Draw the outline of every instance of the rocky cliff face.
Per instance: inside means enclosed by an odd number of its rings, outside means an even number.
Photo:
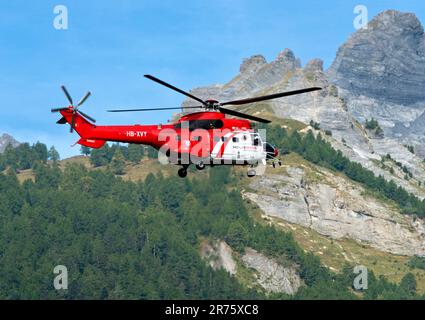
[[[395,208],[388,204],[366,195],[363,188],[347,179],[335,175],[331,172],[320,167],[299,165],[295,166],[284,166],[284,172],[277,174],[267,174],[258,178],[251,183],[251,188],[256,192],[246,192],[245,197],[256,203],[266,215],[311,228],[322,234],[334,239],[351,238],[383,251],[401,255],[414,255],[425,256],[425,222],[413,217],[399,214]],[[309,178],[314,171],[314,179]]]
[[[425,37],[423,27],[414,14],[389,10],[378,15],[368,24],[367,29],[362,29],[353,34],[339,49],[336,58],[328,72],[330,79],[338,86],[348,91],[354,96],[364,96],[376,99],[380,101],[398,105],[412,106],[425,101]]]
[[[17,141],[11,136],[7,134],[2,134],[4,135],[0,136],[0,153],[4,152],[5,148],[9,145],[10,145],[13,147],[15,147],[19,145],[19,142]]]
[[[330,81],[338,87],[341,96],[346,100],[349,111],[355,118],[362,122],[373,117],[379,121],[387,136],[393,137],[405,143],[416,145],[417,152],[423,157],[425,153],[425,118],[423,114],[425,107],[425,36],[423,27],[414,14],[389,10],[380,14],[369,23],[367,29],[362,29],[353,34],[339,49],[335,60],[327,72]]]

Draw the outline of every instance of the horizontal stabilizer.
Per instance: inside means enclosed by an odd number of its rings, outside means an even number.
[[[97,149],[102,147],[106,142],[105,140],[89,139],[87,139],[81,138],[77,143],[84,146]]]
[[[67,122],[65,118],[66,117],[63,117],[56,122],[58,124],[66,124]]]

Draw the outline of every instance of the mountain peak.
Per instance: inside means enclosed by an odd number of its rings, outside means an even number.
[[[19,145],[19,142],[12,137],[11,135],[4,133],[4,134],[0,136],[0,153],[4,152],[5,149],[9,144],[15,147]]]
[[[276,60],[271,63],[276,64],[282,64],[287,66],[291,69],[300,68],[301,66],[300,60],[296,58],[294,52],[290,49],[287,48],[278,54]]]
[[[375,30],[377,29],[386,30],[390,29],[394,31],[403,32],[409,32],[416,31],[420,33],[424,32],[423,26],[417,17],[414,13],[408,13],[402,12],[395,10],[386,10],[379,14],[373,19],[372,19],[368,25],[368,29]]]
[[[355,32],[339,49],[336,57],[328,71],[329,78],[338,86],[351,92],[356,96],[366,96],[388,102],[403,105],[411,105],[425,100],[425,77],[425,37],[423,27],[415,15],[411,13],[404,13],[393,10],[388,10],[381,13],[371,20],[367,29],[361,29]]]
[[[245,73],[248,71],[254,72],[258,70],[260,68],[267,63],[265,58],[261,55],[254,55],[249,58],[244,59],[240,67],[240,71],[241,73]]]
[[[296,60],[294,52],[290,49],[289,48],[285,48],[282,52],[279,53],[276,59],[277,60],[295,61]]]
[[[304,70],[304,71],[309,72],[319,71],[323,71],[323,60],[319,59],[312,59],[305,65]]]

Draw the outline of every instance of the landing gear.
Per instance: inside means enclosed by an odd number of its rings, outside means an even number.
[[[182,165],[184,166],[178,170],[178,173],[179,177],[184,178],[187,176],[187,168],[190,166],[186,165]]]
[[[275,168],[276,168],[277,164],[280,168],[282,165],[282,164],[281,160],[278,159],[274,157],[272,157],[267,160],[271,161],[272,167]]]
[[[202,170],[205,169],[205,165],[202,161],[197,164],[195,166],[198,170]]]
[[[184,178],[187,176],[187,172],[186,168],[182,168],[178,170],[178,173],[179,177]]]
[[[247,171],[247,176],[251,178],[251,177],[255,177],[256,176],[256,172],[255,169],[251,168]]]

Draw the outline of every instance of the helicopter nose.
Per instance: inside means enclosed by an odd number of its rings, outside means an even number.
[[[270,159],[277,156],[279,153],[278,148],[274,146],[269,143],[266,143],[264,147],[267,154],[267,158]]]

